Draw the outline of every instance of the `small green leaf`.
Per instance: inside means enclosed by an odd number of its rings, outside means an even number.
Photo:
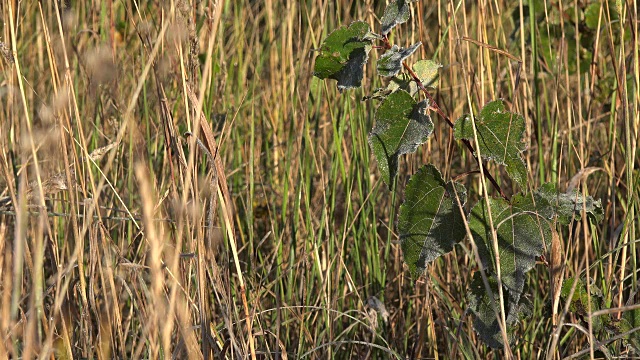
[[[600,9],[600,4],[599,2],[595,2],[587,6],[587,7],[584,12],[585,19],[585,23],[588,28],[594,30],[597,28],[598,24]]]
[[[589,294],[585,281],[581,278],[577,279],[572,277],[567,279],[566,279],[562,286],[560,295],[564,300],[569,302],[569,310],[575,315],[586,318],[590,310],[592,312],[602,309],[602,292],[594,284],[590,284],[589,289],[591,290],[591,294]],[[604,317],[592,317],[594,331],[599,331],[607,321]],[[569,296],[574,283],[576,283],[574,292],[572,298],[568,299]]]
[[[521,187],[525,187],[527,179],[527,171],[521,153],[526,147],[523,141],[525,126],[523,116],[506,111],[502,100],[497,100],[487,104],[481,111],[475,121],[481,155],[484,159],[493,160],[500,164],[505,165],[507,172]],[[474,139],[471,117],[465,114],[455,122],[454,129],[454,135],[456,139]]]
[[[386,87],[375,89],[372,94],[363,98],[363,100],[367,100],[371,99],[382,100],[390,94],[400,89],[407,91],[411,96],[415,96],[419,90],[418,86],[411,76],[405,73],[401,73],[396,76],[391,77],[390,81]],[[436,87],[434,85],[438,77],[438,70],[443,66],[432,60],[420,60],[413,65],[412,68],[414,72],[425,87]]]
[[[570,307],[570,311],[576,311],[576,307],[573,307],[576,302],[580,302],[586,305],[589,301],[589,298],[587,290],[586,285],[582,279],[577,279],[572,277],[565,280],[561,289],[561,297],[566,300],[570,294],[575,282],[577,281],[571,302]]]
[[[412,68],[415,73],[418,77],[422,84],[426,87],[435,87],[433,85],[438,78],[439,75],[438,72],[442,65],[432,60],[421,60],[413,64]]]
[[[620,328],[621,332],[627,332],[640,326],[640,309],[632,309],[624,312],[623,316],[620,323]],[[634,349],[636,353],[640,353],[640,331],[634,331],[624,337],[624,338],[629,345]]]
[[[388,96],[376,110],[375,119],[376,123],[369,136],[369,144],[377,160],[378,167],[385,182],[390,188],[397,171],[397,162],[400,155],[414,152],[418,146],[425,142],[433,131],[433,124],[430,118],[426,113],[427,101],[417,103],[410,94],[403,90],[399,90]]]
[[[524,287],[526,273],[535,266],[536,257],[540,256],[544,248],[543,242],[549,242],[551,237],[551,229],[549,224],[537,216],[534,209],[530,210],[522,207],[513,207],[504,199],[489,199],[493,224],[496,229],[500,262],[500,271],[503,284],[510,294],[514,302],[518,303]],[[491,228],[487,208],[487,202],[481,199],[473,208],[469,216],[469,226],[484,267],[489,268],[492,273],[497,273],[495,261],[496,258],[493,245]]]
[[[396,26],[405,22],[410,18],[410,12],[409,3],[416,1],[396,0],[389,3],[385,9],[383,16],[381,20],[381,31],[382,35],[386,35],[392,29]]]
[[[348,28],[343,26],[331,33],[324,41],[320,49],[320,53],[316,59],[314,70],[314,75],[322,79],[334,79],[338,81],[337,87],[341,91],[347,89],[361,86],[363,75],[363,66],[367,62],[373,36],[367,23],[358,21],[351,24]]]
[[[402,64],[403,60],[413,54],[421,44],[421,41],[407,48],[401,48],[395,45],[381,56],[377,63],[377,69],[379,74],[386,77],[395,76],[402,68]]]
[[[376,100],[384,100],[387,96],[396,91],[400,89],[404,90],[408,92],[413,96],[417,93],[418,87],[409,75],[402,73],[396,76],[391,77],[390,81],[386,87],[376,88],[371,95],[363,97],[363,100],[375,99]]]
[[[461,184],[451,181],[445,183],[439,171],[432,165],[428,165],[421,168],[416,174],[412,176],[405,190],[405,199],[399,210],[398,227],[404,259],[414,277],[419,276],[426,268],[427,264],[442,255],[451,251],[456,243],[462,241],[466,235],[463,218],[460,213],[456,196],[463,207],[466,201],[466,188]]]

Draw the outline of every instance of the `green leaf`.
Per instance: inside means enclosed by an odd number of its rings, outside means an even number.
[[[599,0],[588,5],[585,9],[584,14],[584,18],[586,26],[590,29],[595,30],[597,29],[600,12],[601,5]],[[606,27],[608,26],[609,21],[614,21],[619,20],[619,13],[617,7],[613,1],[608,0],[609,15],[608,16],[606,10],[603,15],[601,26]]]
[[[400,89],[404,90],[408,92],[413,96],[414,96],[418,89],[415,83],[409,75],[402,73],[397,76],[391,77],[390,81],[386,87],[376,88],[371,95],[363,97],[363,100],[375,99],[378,100],[384,100],[387,96],[396,91]]]
[[[596,287],[595,284],[590,284],[591,295],[590,296],[584,279],[572,277],[565,280],[561,289],[561,297],[566,300],[569,296],[574,285],[577,281],[573,295],[570,301],[569,311],[576,312],[582,316],[587,316],[587,304],[591,301],[592,312],[601,309],[601,303],[597,300],[603,296],[601,290]]]
[[[634,310],[625,311],[621,320],[620,325],[620,331],[623,332],[631,331],[633,329],[640,327],[640,309],[632,309]],[[629,345],[634,348],[636,353],[640,353],[640,331],[635,331],[630,334],[625,336],[624,338]]]
[[[476,272],[469,288],[469,307],[474,315],[473,324],[475,330],[483,341],[490,347],[495,349],[503,347],[503,339],[500,330],[498,319],[496,315],[500,308],[498,286],[497,280],[492,276],[487,277],[492,296],[487,290],[482,279],[480,272]],[[506,319],[506,326],[507,338],[511,344],[514,339],[514,332],[518,321],[526,316],[531,314],[531,306],[530,302],[523,298],[519,303],[514,303],[510,298],[509,294],[505,293],[505,311],[509,314]]]
[[[589,301],[589,296],[587,290],[586,285],[582,279],[577,279],[572,277],[565,280],[561,289],[561,297],[566,300],[570,294],[572,288],[577,280],[577,282],[572,299],[571,298],[570,310],[574,312],[579,309],[575,306],[578,303],[582,303],[578,306],[580,306],[586,308],[586,305]]]
[[[525,196],[517,195],[512,200],[513,207],[526,211],[533,212],[545,219],[557,221],[562,224],[567,225],[573,220],[580,220],[583,210],[584,210],[590,220],[595,223],[600,222],[603,218],[603,210],[600,200],[595,200],[590,196],[583,197],[575,190],[568,193],[561,193],[557,191],[555,185],[551,183],[546,183],[533,192],[533,198],[531,195]]]
[[[601,200],[595,200],[590,196],[584,197],[575,190],[568,193],[559,193],[553,184],[547,183],[534,192],[537,207],[543,214],[551,214],[558,217],[558,221],[563,224],[569,224],[574,219],[579,221],[584,210],[591,222],[598,223],[604,218]]]
[[[413,64],[412,68],[414,72],[418,77],[422,84],[426,87],[435,87],[433,85],[439,76],[438,72],[442,65],[432,60],[421,60]]]
[[[421,44],[421,41],[407,48],[401,48],[395,45],[381,56],[377,63],[377,69],[379,74],[386,77],[395,76],[402,68],[402,64],[403,60],[413,54]]]
[[[525,187],[527,179],[527,171],[521,153],[526,147],[523,141],[525,126],[523,116],[506,111],[502,100],[497,100],[489,103],[483,108],[475,121],[480,151],[483,159],[489,159],[505,166],[507,172],[521,187]],[[455,122],[454,129],[454,135],[456,139],[474,139],[472,120],[469,115],[464,115]]]
[[[387,87],[376,88],[372,94],[363,98],[363,100],[367,100],[371,99],[382,100],[392,93],[400,89],[407,91],[411,96],[415,96],[418,93],[419,89],[416,83],[411,76],[405,73],[401,73],[396,76],[391,77]],[[434,85],[438,77],[438,70],[443,66],[432,60],[420,60],[412,66],[413,72],[417,75],[423,86],[435,88]]]
[[[560,295],[565,301],[569,301],[569,311],[575,315],[584,318],[588,317],[589,311],[594,312],[600,310],[602,307],[602,291],[594,284],[590,284],[589,288],[592,294],[589,294],[586,283],[583,279],[571,277],[565,280],[562,286]],[[605,316],[592,317],[592,325],[595,332],[599,332],[608,321]],[[575,290],[571,299],[569,300],[568,298],[574,285],[576,282]],[[589,310],[589,306],[592,308]]]
[[[322,79],[334,79],[338,81],[337,87],[340,91],[361,86],[363,75],[363,67],[366,63],[368,59],[368,54],[372,47],[371,43],[374,36],[371,32],[368,24],[362,21],[358,21],[351,24],[348,28],[343,26],[331,33],[324,41],[319,50],[321,52],[316,59],[314,70],[314,75]]]
[[[537,216],[534,209],[529,209],[525,207],[513,207],[504,199],[489,199],[493,224],[496,229],[500,262],[500,272],[503,284],[510,293],[514,303],[518,303],[524,287],[526,273],[535,266],[536,258],[541,255],[544,248],[543,242],[549,242],[551,238],[551,229],[549,224]],[[489,269],[492,273],[497,274],[491,229],[486,201],[481,199],[473,208],[469,216],[469,226],[484,267]]]
[[[497,281],[492,277],[488,277],[490,289],[493,299],[489,294],[485,286],[480,273],[476,271],[472,282],[469,287],[469,306],[474,316],[473,322],[474,328],[483,341],[492,348],[499,348],[503,346],[503,341],[501,336],[499,322],[494,309],[501,309],[497,300],[499,294]]]
[[[585,23],[588,28],[593,30],[597,28],[598,24],[600,9],[600,3],[596,2],[587,6],[584,13],[585,17]]]
[[[405,262],[408,266],[413,276],[416,277],[423,273],[428,263],[452,250],[455,244],[463,240],[466,234],[464,222],[459,210],[457,196],[462,207],[466,201],[466,190],[463,185],[452,181],[445,182],[440,173],[433,165],[428,165],[421,168],[416,174],[412,176],[405,190],[405,199],[399,210],[398,223],[398,229]]]
[[[388,96],[376,110],[375,119],[376,123],[369,136],[369,144],[376,158],[379,169],[386,184],[390,187],[397,172],[397,162],[400,155],[414,152],[418,146],[425,142],[433,131],[433,124],[430,118],[426,113],[427,104],[426,100],[418,103],[405,90],[400,90]]]
[[[409,3],[416,1],[396,0],[389,3],[385,9],[383,16],[381,20],[381,31],[382,35],[387,35],[394,27],[407,21],[410,16],[410,12]]]

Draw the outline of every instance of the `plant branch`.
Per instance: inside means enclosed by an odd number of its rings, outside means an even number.
[[[452,129],[455,127],[449,116],[446,115],[422,83],[417,75],[404,60],[402,64],[405,69],[416,83],[418,87],[430,101],[430,105],[447,123]],[[487,171],[486,167],[483,167],[483,174],[500,194],[502,198],[508,201],[510,200],[503,191],[491,174]],[[474,149],[469,140],[463,138],[462,141],[470,152],[476,161],[477,162],[481,161],[476,155]],[[384,36],[382,40],[384,45],[381,47],[388,50],[392,47],[389,41],[388,36]]]

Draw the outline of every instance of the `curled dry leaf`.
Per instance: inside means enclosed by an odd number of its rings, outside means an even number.
[[[367,305],[383,318],[384,323],[388,322],[389,314],[383,302],[376,297],[372,296],[367,299]]]
[[[571,193],[575,188],[577,188],[581,181],[585,180],[590,174],[594,172],[602,169],[598,167],[588,167],[581,170],[575,175],[572,177],[567,188],[567,193]]]
[[[67,183],[66,176],[65,172],[60,172],[42,181],[42,195],[45,197],[59,192],[63,190],[67,190],[70,188]],[[39,198],[39,194],[38,185],[37,181],[33,181],[28,184],[27,193],[26,199],[30,202],[36,202]],[[73,169],[71,174],[74,174]]]

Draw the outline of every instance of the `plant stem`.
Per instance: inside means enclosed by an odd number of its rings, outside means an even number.
[[[454,125],[449,116],[446,115],[422,83],[420,79],[404,60],[402,64],[404,68],[414,80],[419,88],[425,95],[429,99],[431,107],[446,121],[449,126],[453,129]],[[502,198],[509,201],[510,199],[503,191],[491,174],[483,166],[483,174],[500,194]],[[473,147],[468,139],[462,139],[462,141],[470,152],[476,161],[477,162],[481,161],[475,154]],[[382,48],[389,49],[392,47],[386,35],[382,38],[383,44]]]

